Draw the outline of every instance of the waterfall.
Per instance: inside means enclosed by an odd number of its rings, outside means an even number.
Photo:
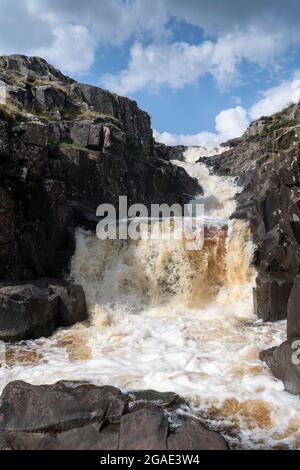
[[[151,388],[163,391],[175,391],[189,401],[192,413],[208,420],[212,427],[222,431],[232,446],[247,448],[300,448],[300,400],[284,392],[282,383],[274,378],[268,369],[258,358],[259,351],[280,343],[285,338],[285,321],[274,324],[260,322],[253,314],[252,293],[256,272],[251,263],[254,249],[249,228],[245,221],[229,219],[235,208],[235,195],[240,190],[232,179],[210,175],[207,167],[198,161],[197,150],[191,149],[186,152],[185,161],[173,161],[173,165],[181,165],[192,176],[197,178],[205,193],[194,200],[205,205],[204,249],[197,251],[186,251],[182,240],[99,240],[94,233],[78,230],[76,237],[76,249],[72,262],[72,276],[85,290],[90,317],[89,322],[58,331],[50,338],[23,342],[9,346],[8,367],[0,370],[1,389],[9,381],[19,379],[37,384],[54,382],[58,380],[86,380],[98,384],[111,384],[126,390]]]

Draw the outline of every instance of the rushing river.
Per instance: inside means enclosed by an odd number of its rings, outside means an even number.
[[[101,241],[92,233],[78,230],[76,251],[72,261],[72,277],[85,288],[90,317],[90,321],[55,333],[51,338],[23,342],[7,347],[7,365],[0,370],[1,389],[10,381],[20,379],[36,384],[51,383],[61,380],[86,380],[98,384],[112,384],[124,390],[153,388],[162,391],[174,391],[188,399],[193,413],[208,420],[212,427],[221,431],[232,447],[255,448],[300,448],[300,399],[284,391],[282,383],[274,378],[267,368],[258,358],[259,351],[278,344],[285,339],[285,321],[275,324],[259,322],[253,313],[252,291],[256,273],[251,264],[253,248],[247,223],[237,220],[230,221],[229,217],[235,208],[234,196],[239,189],[231,179],[211,176],[205,164],[195,163],[199,156],[194,148],[186,151],[185,162],[172,162],[184,167],[191,176],[197,177],[205,194],[197,199],[205,205],[205,237],[203,249],[199,251],[186,251],[182,240]]]

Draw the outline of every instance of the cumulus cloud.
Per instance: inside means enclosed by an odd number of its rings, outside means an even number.
[[[194,134],[173,134],[165,131],[163,132],[154,131],[154,136],[157,141],[170,145],[202,146],[206,146],[210,144],[219,144],[227,140],[241,136],[248,126],[250,122],[263,116],[268,116],[281,110],[289,104],[299,102],[300,98],[300,71],[297,71],[291,80],[284,81],[277,86],[269,88],[261,93],[262,98],[259,100],[247,110],[241,106],[238,106],[221,111],[215,118],[215,133],[204,131]]]
[[[193,135],[173,134],[166,132],[162,132],[154,131],[154,136],[157,141],[170,145],[202,146],[206,146],[212,144],[218,144],[241,135],[245,130],[249,124],[247,112],[243,107],[237,105],[237,107],[224,110],[217,115],[215,121],[215,127],[216,131],[215,133],[204,131]]]
[[[91,66],[97,48],[110,44],[119,46],[132,39],[140,41],[146,36],[152,42],[153,50],[142,47],[142,53],[147,59],[144,73],[140,72],[137,82],[134,87],[132,72],[135,64],[134,48],[128,68],[116,77],[111,77],[111,84],[118,87],[123,84],[132,90],[136,87],[149,86],[148,72],[153,70],[149,62],[151,53],[158,57],[166,57],[168,70],[172,71],[171,55],[175,53],[178,59],[186,59],[192,82],[209,70],[219,81],[230,80],[237,72],[238,63],[244,59],[264,65],[276,54],[280,54],[292,41],[299,40],[300,11],[297,0],[276,1],[266,0],[252,0],[252,2],[241,2],[237,0],[202,0],[139,0],[89,0],[88,4],[80,0],[1,0],[0,25],[0,54],[9,53],[44,54],[46,58],[66,72],[78,73],[87,71]],[[172,42],[174,22],[169,22],[170,18],[180,21],[184,21],[202,28],[206,37],[205,41],[196,45],[182,45]],[[182,71],[179,83],[188,83],[188,77]],[[174,85],[170,77],[161,69],[165,77],[164,83]],[[156,77],[156,87],[161,84]],[[208,51],[211,51],[211,56],[207,57]],[[160,43],[160,49],[154,49]]]
[[[58,26],[53,29],[54,39],[52,44],[47,47],[40,47],[35,50],[35,54],[42,57],[46,57],[48,61],[54,64],[59,68],[70,73],[79,73],[84,70],[88,70],[91,66],[93,64],[95,47],[96,42],[93,36],[85,26],[79,25],[69,25],[65,27]],[[75,43],[77,47],[73,47]]]
[[[216,130],[218,135],[221,140],[226,140],[241,135],[247,127],[249,123],[247,112],[242,106],[236,106],[238,107],[228,109],[220,112],[216,117],[215,124],[216,122]]]
[[[131,49],[128,67],[115,75],[107,74],[102,77],[101,82],[104,87],[121,94],[131,94],[146,88],[154,90],[164,85],[174,89],[179,89],[188,84],[195,83],[204,73],[210,73],[217,81],[220,87],[225,86],[234,80],[238,73],[238,66],[243,60],[247,60],[262,67],[270,65],[275,57],[284,46],[282,39],[278,33],[270,35],[252,28],[249,32],[229,34],[215,41],[207,40],[198,45],[192,45],[185,42],[170,43],[144,46],[140,43],[136,43]]]
[[[300,72],[296,72],[292,80],[287,80],[278,85],[267,90],[262,93],[263,98],[252,106],[249,112],[249,115],[252,120],[256,119],[262,116],[267,116],[279,111],[283,108],[290,103],[295,103],[299,101],[300,97]]]

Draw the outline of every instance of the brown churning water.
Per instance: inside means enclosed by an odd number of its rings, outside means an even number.
[[[282,383],[274,378],[258,357],[259,351],[280,343],[285,337],[285,322],[269,324],[259,322],[253,313],[252,290],[256,273],[251,264],[253,249],[249,229],[244,221],[228,219],[235,208],[234,196],[238,190],[233,180],[210,175],[206,166],[198,162],[195,149],[186,152],[186,162],[172,162],[184,167],[191,176],[197,177],[204,190],[204,196],[198,199],[205,204],[206,225],[203,250],[197,251],[186,251],[182,240],[100,241],[94,234],[78,230],[76,251],[72,261],[72,277],[85,288],[90,317],[89,322],[60,330],[50,338],[24,342],[9,346],[7,356],[7,367],[0,370],[0,381],[2,389],[10,380],[22,379],[35,384],[52,383],[58,380],[87,380],[99,384],[111,384],[124,389],[148,388],[174,391],[188,398],[193,413],[209,420],[211,426],[222,431],[232,446],[256,448],[300,448],[300,399],[284,392]]]

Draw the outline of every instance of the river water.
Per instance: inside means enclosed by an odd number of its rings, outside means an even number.
[[[199,156],[194,148],[186,151],[185,162],[173,161],[199,180],[205,194],[197,199],[205,206],[205,236],[202,251],[187,251],[182,240],[101,241],[92,233],[78,229],[76,240],[76,251],[72,260],[72,277],[85,288],[90,320],[67,329],[60,329],[50,338],[23,342],[8,346],[6,367],[0,368],[0,383],[1,389],[11,380],[24,380],[34,384],[53,383],[59,380],[87,380],[99,385],[108,384],[117,386],[123,390],[148,389],[177,392],[188,400],[192,413],[207,420],[211,427],[222,432],[232,447],[247,448],[300,448],[300,399],[284,391],[283,384],[272,376],[269,370],[258,358],[259,351],[281,343],[285,338],[286,323],[262,323],[253,314],[252,291],[256,274],[251,264],[253,249],[249,228],[244,221],[228,219],[235,208],[234,196],[239,189],[232,179],[210,175],[206,165],[196,162]]]

